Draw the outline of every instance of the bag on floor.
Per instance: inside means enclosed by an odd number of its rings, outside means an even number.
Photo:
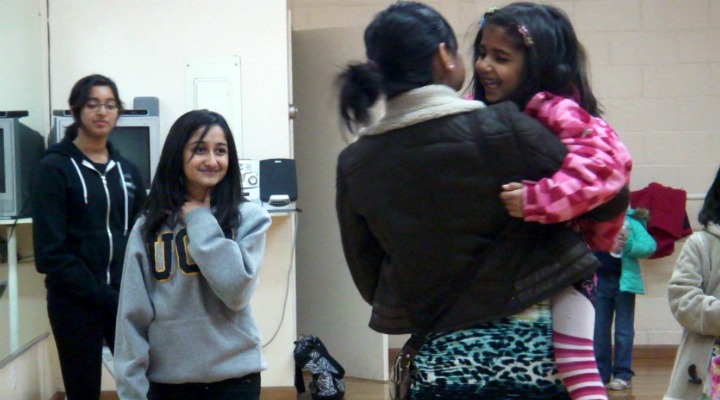
[[[312,379],[309,384],[310,393],[313,400],[340,400],[344,399],[345,392],[344,369],[329,353],[320,339],[309,334],[294,342],[295,346],[294,352],[295,368],[295,386],[299,394],[305,392],[305,384],[302,372],[304,369],[312,374]]]

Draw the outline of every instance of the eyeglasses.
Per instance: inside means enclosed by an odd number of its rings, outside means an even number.
[[[90,101],[84,105],[86,109],[91,112],[98,112],[102,107],[109,113],[113,113],[118,112],[119,108],[116,103],[110,103],[104,104],[97,102]]]

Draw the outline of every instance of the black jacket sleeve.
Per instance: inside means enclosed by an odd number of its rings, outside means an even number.
[[[521,112],[514,103],[507,101],[488,107],[487,113],[479,113],[481,130],[488,148],[488,154],[491,159],[491,165],[502,166],[502,170],[498,174],[501,178],[503,184],[513,181],[520,181],[524,179],[537,180],[550,175],[559,169],[568,151],[565,145],[548,129],[535,119]],[[496,121],[500,121],[500,125],[490,125]]]
[[[362,297],[367,303],[372,305],[379,280],[382,262],[386,255],[379,242],[370,229],[364,218],[353,211],[351,204],[352,200],[344,178],[344,174],[342,170],[342,162],[343,152],[338,159],[336,189],[336,209],[340,227],[342,245],[352,278]]]

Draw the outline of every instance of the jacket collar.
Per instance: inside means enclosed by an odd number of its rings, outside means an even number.
[[[377,135],[441,117],[473,111],[485,107],[484,103],[477,101],[464,99],[453,89],[445,85],[427,85],[404,93],[386,102],[386,113],[378,122],[360,131],[360,136],[371,135]]]
[[[720,237],[720,225],[719,225],[715,223],[708,223],[706,230],[710,233],[718,237]]]

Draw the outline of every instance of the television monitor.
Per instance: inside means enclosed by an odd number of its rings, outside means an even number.
[[[44,140],[41,134],[20,122],[18,117],[7,117],[13,113],[0,111],[0,169],[0,218],[18,218],[30,215],[30,196],[35,170],[44,152]]]
[[[160,140],[159,121],[159,116],[137,115],[129,113],[120,115],[115,128],[109,136],[109,140],[120,153],[138,167],[146,189],[150,188],[151,181],[157,166],[162,147]],[[54,144],[64,137],[66,128],[74,122],[71,115],[56,115],[61,113],[55,112],[53,118],[53,128],[48,140],[49,144]]]

